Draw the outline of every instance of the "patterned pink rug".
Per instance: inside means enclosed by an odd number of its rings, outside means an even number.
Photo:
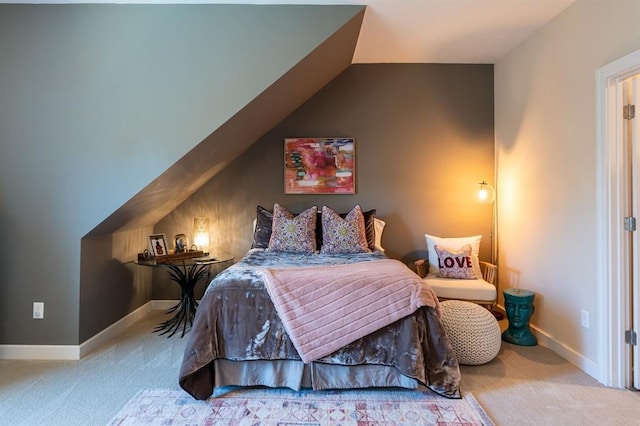
[[[267,426],[354,425],[359,426],[368,425],[480,425],[493,426],[492,421],[471,394],[467,393],[463,399],[447,399],[428,392],[393,390],[307,391],[296,392],[286,389],[244,389],[232,391],[206,401],[197,401],[181,390],[150,389],[138,392],[108,424],[113,425],[258,425]]]

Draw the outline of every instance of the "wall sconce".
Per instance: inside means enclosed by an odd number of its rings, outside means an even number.
[[[485,181],[483,181],[478,184],[477,198],[478,202],[488,204],[494,203],[496,194],[495,190],[492,186]]]
[[[202,251],[207,255],[209,251],[209,219],[205,217],[199,217],[194,219],[194,244],[196,245],[197,249]]]

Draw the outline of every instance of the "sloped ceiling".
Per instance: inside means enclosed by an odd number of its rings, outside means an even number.
[[[469,63],[492,64],[497,62],[507,53],[526,39],[555,16],[572,4],[576,0],[365,0],[354,2],[337,0],[341,3],[358,3],[367,5],[367,10],[354,56],[354,63]],[[307,4],[310,0],[298,0]]]
[[[433,63],[494,63],[510,50],[567,7],[575,0],[448,0],[337,0],[328,2],[321,0],[292,0],[285,2],[274,0],[245,1],[241,0],[207,0],[193,3],[256,4],[308,4],[357,5],[363,5],[355,16],[296,65],[242,108],[231,118],[185,155],[87,235],[103,234],[156,223],[186,199],[264,134],[352,63],[398,62]],[[173,3],[169,1],[141,0],[135,3]],[[85,2],[69,0],[69,4]]]
[[[364,8],[356,7],[353,17],[279,78],[217,129],[213,129],[212,133],[90,232],[87,237],[155,224],[191,195],[238,156],[252,144],[350,65],[364,15]]]
[[[39,0],[43,3],[121,3],[154,4],[188,3],[195,4],[249,4],[272,5],[282,4],[325,5],[361,5],[367,8],[352,63],[474,63],[491,64],[497,61],[554,17],[575,2],[575,0],[276,0],[187,0],[181,3],[174,0]],[[31,3],[33,0],[4,0],[10,3]]]

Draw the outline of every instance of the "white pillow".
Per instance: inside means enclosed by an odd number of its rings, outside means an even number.
[[[386,224],[387,223],[381,220],[382,219],[374,218],[375,240],[374,249],[383,252],[385,251],[381,244],[381,240],[383,231]]]
[[[461,249],[465,245],[470,244],[472,249],[471,259],[474,272],[477,277],[482,277],[482,275],[479,263],[479,249],[482,236],[479,235],[467,237],[449,238],[444,238],[431,235],[425,233],[429,262],[429,275],[437,275],[439,271],[438,264],[438,257],[435,249],[435,245],[457,250]]]

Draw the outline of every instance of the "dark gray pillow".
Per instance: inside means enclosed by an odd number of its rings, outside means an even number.
[[[257,206],[256,226],[254,232],[254,240],[251,248],[268,248],[269,243],[272,231],[273,212],[261,206]]]

